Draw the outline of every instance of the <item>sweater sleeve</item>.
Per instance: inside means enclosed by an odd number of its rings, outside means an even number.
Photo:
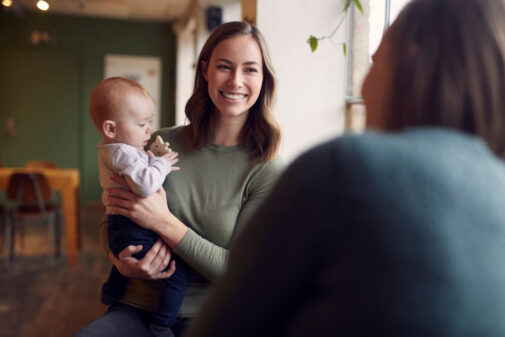
[[[180,256],[194,268],[199,273],[209,280],[214,281],[222,275],[227,265],[229,255],[229,251],[227,247],[221,247],[213,243],[200,235],[190,228],[182,240],[174,250],[175,253]],[[254,214],[273,188],[281,171],[281,165],[279,161],[275,161],[260,166],[257,172],[252,176],[246,189],[244,200],[235,224],[234,234],[232,241],[238,236],[247,221],[252,218]]]
[[[323,263],[325,234],[320,231],[319,216],[325,204],[330,204],[329,198],[322,193],[325,182],[323,175],[313,175],[307,166],[318,166],[317,162],[306,157],[288,169],[264,204],[247,224],[232,246],[229,267],[209,296],[202,309],[190,328],[187,337],[208,336],[278,336],[286,334],[285,325],[300,303],[305,303],[305,297],[309,295],[312,277],[317,278],[314,271],[320,268],[315,264]],[[311,202],[311,196],[319,193],[318,200],[327,200],[319,203]]]
[[[228,257],[228,250],[215,244],[196,233],[193,229],[189,228],[186,234],[174,250],[174,252],[190,264],[193,269],[210,281],[214,281],[223,273]]]
[[[170,164],[164,158],[156,157],[150,158],[140,155],[139,150],[130,148],[122,148],[117,151],[114,157],[113,164],[116,169],[116,172],[124,177],[132,191],[137,194],[144,197],[148,196],[156,192],[161,187],[166,176],[171,170]]]

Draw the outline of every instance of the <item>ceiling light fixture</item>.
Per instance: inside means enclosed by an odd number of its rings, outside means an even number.
[[[47,11],[49,9],[49,5],[46,1],[42,0],[39,0],[36,5],[38,9],[39,8],[42,11]]]
[[[2,0],[2,5],[6,7],[10,7],[12,4],[12,0]]]

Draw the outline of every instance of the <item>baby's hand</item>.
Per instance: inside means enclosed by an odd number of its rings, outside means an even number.
[[[150,145],[149,150],[150,150],[157,156],[162,156],[171,152],[172,151],[169,147],[169,143],[164,141],[160,135],[156,136],[155,141]]]
[[[179,167],[173,165],[178,162],[178,153],[173,151],[172,152],[165,154],[159,157],[165,158],[169,163],[170,163],[172,172],[173,171],[176,171],[180,169]]]
[[[167,160],[171,166],[171,170],[173,171],[177,171],[180,170],[180,167],[173,166],[177,161],[178,163],[178,153],[173,151],[171,152],[160,156],[158,156]],[[147,153],[150,159],[151,158],[156,157],[154,153],[150,150],[147,150]]]

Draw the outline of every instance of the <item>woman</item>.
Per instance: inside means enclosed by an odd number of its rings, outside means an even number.
[[[174,329],[175,336],[180,335],[190,318],[196,315],[209,284],[219,278],[226,266],[229,253],[227,247],[269,192],[280,172],[280,166],[275,158],[280,141],[280,132],[271,112],[275,90],[275,77],[264,39],[256,28],[246,23],[232,22],[218,27],[205,43],[198,59],[194,91],[186,106],[188,126],[163,129],[153,135],[153,139],[158,135],[170,143],[170,147],[179,153],[180,170],[166,178],[165,189],[148,198],[141,198],[123,189],[111,190],[109,197],[116,213],[129,217],[138,224],[159,234],[161,239],[140,262],[130,256],[141,247],[129,247],[122,252],[119,259],[110,256],[118,270],[127,277],[153,280],[170,276],[175,266],[164,272],[172,249],[190,268],[190,281]],[[160,290],[158,285],[133,278],[129,284],[127,292],[118,305],[112,306],[106,314],[89,325],[79,336],[151,336],[145,326],[149,324],[150,313],[156,310]]]
[[[505,166],[501,158],[505,145],[505,12],[503,0],[412,0],[384,36],[361,91],[371,121],[382,126],[383,132],[369,131],[362,135],[347,135],[321,145],[301,156],[286,170],[279,183],[240,238],[234,242],[227,271],[210,295],[186,336],[446,336],[505,336],[505,270],[502,266],[505,253]]]

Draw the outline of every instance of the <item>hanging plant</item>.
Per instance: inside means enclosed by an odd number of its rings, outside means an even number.
[[[337,25],[332,33],[326,36],[318,37],[313,36],[315,35],[310,35],[307,41],[310,47],[312,52],[313,52],[317,49],[319,41],[324,39],[328,39],[333,42],[332,38],[338,30],[342,24],[348,13],[348,11],[352,3],[363,15],[363,8],[360,0],[344,0],[345,4],[339,21]],[[345,42],[342,43],[342,45],[344,56],[346,56],[347,52],[347,47]]]

